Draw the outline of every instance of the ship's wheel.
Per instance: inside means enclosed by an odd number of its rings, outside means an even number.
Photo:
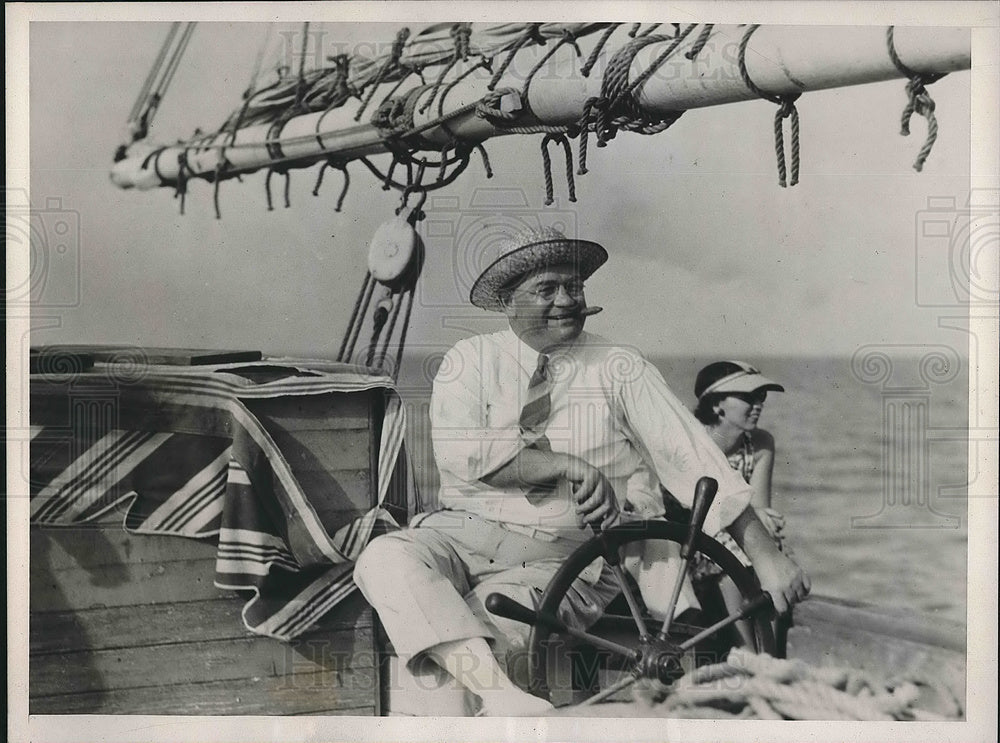
[[[628,523],[600,532],[573,552],[550,581],[534,611],[500,594],[490,594],[485,605],[492,613],[533,625],[529,640],[528,673],[531,692],[558,705],[574,703],[591,704],[614,699],[640,679],[654,679],[668,685],[694,667],[722,660],[732,646],[748,646],[756,652],[776,653],[771,621],[774,607],[751,570],[743,566],[723,545],[700,531],[718,484],[712,478],[702,478],[697,487],[690,524],[662,520]],[[602,558],[614,573],[622,594],[610,604],[602,618],[585,630],[568,626],[561,618],[560,605],[582,572]],[[624,563],[627,555],[639,553],[647,544],[681,553],[672,583],[661,587],[668,600],[660,622],[652,616]],[[708,592],[698,592],[702,609],[673,616],[685,579],[690,574],[697,553],[712,561],[738,588],[744,600],[740,610],[727,614],[724,601]],[[741,633],[736,631],[737,622],[744,622]]]

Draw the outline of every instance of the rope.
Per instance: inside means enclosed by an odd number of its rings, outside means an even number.
[[[685,58],[692,61],[695,60],[698,55],[703,49],[711,35],[714,24],[705,24],[705,25],[692,47],[689,51],[685,53]]]
[[[928,129],[925,141],[918,154],[913,166],[916,171],[920,172],[937,138],[938,126],[935,114],[935,104],[925,86],[942,78],[945,74],[927,73],[919,73],[910,69],[901,61],[894,47],[894,26],[888,26],[886,34],[887,48],[891,60],[896,68],[909,80],[906,87],[908,100],[901,117],[901,135],[906,136],[910,135],[910,119],[914,113],[924,117],[927,122]]]
[[[369,92],[355,116],[355,121],[360,121],[361,116],[373,97],[378,86],[388,75],[393,68],[398,66],[406,42],[410,34],[409,28],[404,27],[399,30],[394,41],[389,55],[386,59],[373,80],[370,84]]]
[[[405,190],[411,186],[410,182],[405,183],[393,180],[391,176],[392,170],[398,163],[395,159],[392,167],[387,173],[383,173],[367,157],[363,157],[358,160],[383,182],[383,189],[387,191],[390,187],[399,190]],[[443,180],[437,180],[423,187],[427,191],[437,190],[453,183],[467,167],[471,160],[465,152],[462,157],[457,160],[458,164]],[[413,161],[419,164],[421,161]]]
[[[450,32],[455,48],[453,58],[442,69],[431,89],[431,94],[420,110],[422,114],[429,109],[435,98],[447,74],[458,62],[467,60],[469,55],[469,43],[471,32],[471,23],[457,23],[452,25]]]
[[[327,168],[331,168],[339,170],[343,174],[344,178],[343,185],[335,206],[335,212],[341,212],[350,184],[350,177],[346,164],[335,162],[332,160],[327,160],[322,165],[318,174],[316,183],[312,192],[313,196],[318,196],[323,180],[324,173]]]
[[[949,709],[950,716],[916,706],[922,696],[916,682],[904,679],[882,682],[857,669],[814,667],[799,660],[783,660],[764,654],[757,655],[740,647],[731,650],[725,662],[694,669],[668,687],[654,681],[636,686],[634,694],[645,704],[661,703],[671,717],[718,717],[720,712],[762,719],[830,720],[864,720],[869,721],[953,719],[961,716],[961,708]]]
[[[191,170],[187,160],[187,150],[183,150],[177,157],[178,163],[178,171],[175,194],[175,198],[179,197],[180,216],[185,214],[185,203],[187,188],[188,174]]]
[[[779,184],[782,188],[797,185],[799,178],[800,149],[799,138],[799,118],[795,103],[800,94],[788,95],[777,95],[763,90],[756,85],[749,76],[746,63],[746,52],[749,41],[754,32],[759,28],[759,23],[748,27],[739,45],[738,60],[739,70],[744,83],[754,94],[779,106],[775,115],[774,124],[775,149],[779,179]],[[786,183],[786,162],[783,131],[783,122],[785,118],[791,118],[791,180]]]
[[[390,315],[390,309],[386,307],[386,303],[393,307],[392,296],[388,294],[389,290],[385,289],[387,295],[377,303],[373,316],[373,327],[370,341],[366,356],[365,366],[372,367],[379,337]]]
[[[273,203],[270,184],[273,173],[277,173],[285,177],[285,181],[283,190],[284,204],[285,208],[290,208],[290,172],[286,169],[280,169],[273,167],[268,169],[265,179],[265,189],[268,211],[273,211]]]
[[[568,140],[564,134],[545,134],[542,140],[541,147],[546,195],[545,206],[554,204],[553,191],[553,183],[551,171],[551,160],[548,150],[548,142],[556,142],[562,145],[565,153],[566,161],[566,173],[569,198],[570,202],[576,202],[575,185],[573,176],[572,155],[571,147]]]
[[[127,120],[128,142],[121,145],[115,153],[116,162],[124,159],[129,144],[145,138],[148,134],[153,119],[163,99],[189,43],[196,24],[192,22],[185,25],[175,46],[174,41],[180,23],[176,23],[172,25],[152,67],[145,80]]]
[[[600,53],[614,31],[623,24],[617,23],[613,23],[605,30],[584,64],[580,69],[581,74],[585,77],[589,77],[589,74],[598,60]]]
[[[220,184],[227,168],[229,164],[223,154],[217,164],[213,179],[213,205],[216,219],[221,221],[220,198]]]
[[[486,178],[490,179],[494,176],[488,154],[485,148],[481,143],[476,143],[475,148],[480,154],[484,169]]]
[[[513,88],[503,88],[498,90],[493,90],[476,103],[475,110],[477,117],[483,118],[497,126],[517,119],[520,115],[519,111],[504,111],[499,108],[499,103],[505,96],[513,94],[518,96],[523,106],[523,101],[520,97],[520,92]]]
[[[595,132],[598,147],[604,147],[621,129],[647,135],[661,132],[673,124],[684,112],[671,112],[657,119],[650,118],[643,110],[633,95],[660,68],[698,24],[690,24],[673,38],[650,34],[636,38],[619,49],[608,63],[602,79],[601,96],[588,99],[577,126],[581,134],[580,164],[578,173],[586,173],[587,136],[589,131]],[[647,45],[662,42],[669,42],[666,48],[634,82],[630,83],[628,78],[631,65],[637,53]]]
[[[646,71],[627,87],[626,94],[629,96],[633,95],[652,75],[656,73],[659,69],[672,54],[684,39],[693,31],[697,24],[690,24],[680,33],[676,36],[670,39],[671,43],[649,66]],[[627,82],[628,70],[635,55],[634,51],[629,59],[629,66],[624,69],[624,78]],[[667,37],[642,37],[645,39],[653,38],[657,40],[667,40]]]
[[[394,301],[387,328],[383,339],[383,343],[379,354],[376,366],[380,368],[383,366],[387,353],[389,343],[395,328],[402,305],[402,297],[400,296],[398,301]]]
[[[127,121],[130,123],[136,120],[139,116],[143,106],[146,102],[154,81],[162,66],[177,30],[181,26],[180,22],[172,22],[166,37],[132,107]]]
[[[364,317],[367,313],[376,282],[372,278],[370,272],[366,271],[364,282],[349,323],[338,357],[338,361],[348,361],[353,355]]]
[[[415,295],[415,289],[410,289],[408,296],[408,303],[401,330],[397,351],[397,362],[395,366],[393,378],[398,379],[402,359],[413,307]]]
[[[563,45],[570,44],[574,49],[578,59],[582,54],[575,37],[570,31],[564,29],[562,35],[557,43],[539,59],[527,75],[524,87],[521,92],[521,97],[524,102],[528,102],[528,92],[533,79],[535,75]]]
[[[500,67],[496,70],[487,86],[488,91],[492,91],[495,87],[512,62],[513,59],[523,46],[530,42],[534,42],[541,46],[545,44],[546,40],[540,35],[539,30],[542,24],[538,23],[534,23],[529,25],[528,29],[519,37],[509,51],[508,55]]]
[[[292,110],[300,111],[306,92],[305,63],[308,48],[309,34],[309,21],[303,23],[303,40],[300,52],[300,60],[298,72],[298,77],[295,94],[295,103]]]

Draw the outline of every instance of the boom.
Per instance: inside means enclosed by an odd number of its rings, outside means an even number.
[[[632,93],[641,115],[660,118],[691,109],[755,99],[763,92],[777,98],[819,90],[907,77],[904,71],[930,78],[971,67],[971,32],[964,28],[895,27],[892,47],[901,65],[891,59],[884,27],[761,27],[749,36],[743,27],[715,26],[704,40],[692,34],[679,43],[655,41],[638,50],[627,69],[626,83],[632,84],[649,75]],[[487,73],[471,75],[446,86],[446,92],[414,82],[396,92],[400,98],[411,95],[407,136],[418,135],[419,146],[432,150],[458,141],[474,145],[495,136],[553,127],[578,125],[589,102],[602,96],[614,56],[630,39],[608,41],[589,76],[580,72],[581,62],[570,43],[558,48],[527,81],[524,64],[500,78],[496,95],[491,93]],[[391,151],[384,129],[371,122],[354,121],[362,102],[353,98],[337,109],[291,117],[279,126],[267,123],[201,137],[185,143],[158,148],[141,141],[129,147],[111,171],[111,180],[120,187],[145,189],[173,184],[183,177],[219,177],[225,160],[224,178],[278,165],[283,169],[306,167],[325,160],[342,164],[358,158]],[[477,111],[477,105],[492,95],[494,105],[517,125],[499,124]],[[524,54],[541,61],[545,47],[524,48]],[[689,58],[692,47],[700,43],[705,49]],[[660,58],[672,44],[674,49],[664,63]]]

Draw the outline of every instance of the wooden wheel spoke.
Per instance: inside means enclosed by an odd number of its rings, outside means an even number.
[[[754,599],[748,602],[739,610],[734,612],[713,624],[679,645],[682,650],[689,649],[720,631],[749,616],[759,610],[771,604],[771,600],[767,593],[761,593]]]
[[[638,677],[634,674],[630,674],[582,702],[580,706],[589,706],[600,702],[623,690],[637,681]]]
[[[649,636],[648,630],[638,601],[636,598],[623,569],[620,564],[611,566],[614,574],[629,608],[629,610],[641,638],[645,638]]]

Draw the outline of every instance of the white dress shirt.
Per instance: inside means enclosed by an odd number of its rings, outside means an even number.
[[[641,518],[651,518],[664,513],[658,483],[662,483],[681,503],[690,506],[697,480],[707,474],[719,482],[718,492],[703,529],[710,535],[729,525],[750,504],[751,488],[733,469],[697,420],[669,389],[659,371],[636,351],[584,331],[573,344],[550,353],[551,413],[544,431],[553,451],[571,454],[600,469],[609,480],[622,506]],[[464,339],[447,352],[434,382],[430,414],[434,454],[441,475],[440,502],[444,507],[472,512],[492,520],[533,527],[566,537],[584,539],[590,534],[580,529],[568,481],[560,482],[552,494],[534,505],[525,496],[529,488],[496,489],[480,479],[512,460],[526,444],[519,431],[519,419],[539,354],[509,330]]]

